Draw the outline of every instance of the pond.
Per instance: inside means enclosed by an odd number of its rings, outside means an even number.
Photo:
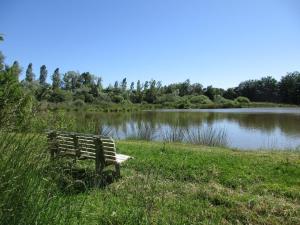
[[[127,138],[139,138],[159,140],[165,140],[185,141],[201,137],[203,139],[211,139],[211,137],[222,139],[222,143],[232,148],[245,149],[300,149],[300,108],[241,108],[239,109],[199,109],[177,110],[164,110],[146,111],[130,113],[98,113],[86,115],[84,120],[96,120],[106,127],[110,127],[112,131],[112,135],[116,138],[122,139]],[[192,132],[194,134],[189,136]]]

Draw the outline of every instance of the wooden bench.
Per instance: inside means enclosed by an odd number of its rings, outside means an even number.
[[[79,160],[90,159],[95,160],[95,165],[96,173],[100,175],[105,167],[110,165],[114,165],[115,167],[117,177],[120,177],[120,165],[124,162],[132,157],[125,155],[116,153],[116,146],[114,140],[110,137],[98,135],[94,135],[78,133],[71,132],[53,131],[49,131],[48,134],[49,151],[50,149],[51,158],[68,156],[74,158],[74,160]]]

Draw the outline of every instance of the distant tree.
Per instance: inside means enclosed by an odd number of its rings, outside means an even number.
[[[216,96],[215,89],[212,87],[214,86],[209,85],[211,86],[209,86],[204,90],[204,94],[208,97],[209,97],[209,99],[213,101],[214,99],[215,94]]]
[[[102,79],[103,78],[99,77],[97,79],[97,84],[96,85],[99,90],[102,90],[103,88],[102,83]]]
[[[0,71],[1,71],[5,68],[4,61],[5,58],[1,51],[0,52]]]
[[[47,76],[48,72],[46,67],[47,66],[43,65],[40,67],[40,71],[39,82],[41,85],[45,85],[46,83]]]
[[[179,84],[179,95],[182,96],[188,95],[191,94],[191,87],[190,80],[188,79],[184,82]]]
[[[134,82],[131,82],[130,87],[130,92],[133,92],[134,90]]]
[[[59,89],[61,86],[61,76],[59,70],[59,68],[56,68],[52,76],[52,88],[55,89]]]
[[[121,83],[121,88],[122,92],[125,92],[127,88],[127,80],[128,79],[124,78]]]
[[[145,100],[149,103],[154,103],[156,100],[157,96],[156,81],[154,80],[152,80],[148,83],[150,83],[150,88],[145,90]]]
[[[91,87],[90,94],[94,95],[92,96],[95,97],[99,97],[99,89],[96,84],[93,84]]]
[[[22,70],[18,62],[19,61],[14,61],[13,66],[12,64],[11,71],[12,75],[17,77],[18,78],[21,73]]]
[[[278,101],[278,84],[277,80],[270,76],[266,76],[268,77],[264,77],[258,82],[259,86],[257,87],[258,91],[258,95],[260,95],[256,98],[261,101],[274,102]]]
[[[289,73],[285,76],[282,77],[279,83],[279,92],[281,99],[284,103],[299,104],[300,104],[300,73],[296,71],[292,73]]]
[[[147,80],[144,85],[144,88],[142,89],[147,90],[149,86],[149,82]]]
[[[91,73],[87,72],[85,72],[81,74],[82,82],[83,80],[83,85],[89,87],[94,84],[94,77]]]
[[[120,92],[119,84],[118,81],[115,81],[113,89],[113,91],[115,94],[119,94]]]
[[[141,83],[139,79],[137,82],[137,93],[140,93],[142,89]]]
[[[257,89],[258,91],[257,87],[259,86],[259,82],[256,80],[246,80],[248,81],[241,82],[237,88],[237,92],[239,96],[243,96],[248,98],[252,101],[257,101],[257,95],[258,97]]]
[[[233,100],[234,99],[238,97],[238,95],[235,90],[234,88],[229,88],[224,92],[223,96],[224,98]]]
[[[191,86],[192,90],[192,93],[198,95],[202,95],[203,93],[203,87],[200,83],[196,83]]]
[[[28,82],[33,82],[35,77],[35,74],[33,72],[33,67],[32,63],[29,63],[28,67],[27,67],[25,80]]]
[[[65,73],[63,77],[64,88],[67,90],[72,90],[73,92],[76,88],[81,86],[82,85],[78,85],[78,80],[80,76],[81,75],[77,72],[73,71],[69,71]]]

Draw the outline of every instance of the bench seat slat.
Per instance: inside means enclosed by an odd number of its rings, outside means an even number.
[[[131,158],[133,158],[127,155],[121,154],[116,154],[116,160],[118,163],[122,163],[127,160]]]

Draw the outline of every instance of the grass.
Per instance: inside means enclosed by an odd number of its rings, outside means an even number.
[[[84,191],[66,193],[56,189],[55,180],[47,173],[40,174],[38,168],[47,168],[47,157],[42,155],[46,160],[33,160],[39,152],[44,152],[45,146],[45,138],[37,138],[29,143],[27,150],[36,149],[35,154],[30,156],[28,161],[40,166],[33,167],[33,171],[43,178],[38,185],[40,192],[28,194],[43,203],[47,195],[39,194],[44,188],[56,197],[46,209],[49,220],[44,219],[50,223],[53,213],[60,212],[62,207],[64,213],[60,213],[54,222],[59,221],[63,224],[299,224],[300,218],[300,152],[252,152],[232,150],[226,148],[199,146],[187,144],[152,142],[127,140],[117,142],[119,152],[133,156],[133,160],[126,162],[121,170],[122,178],[98,189],[91,187]],[[15,205],[25,205],[35,211],[40,211],[47,206],[42,204],[36,209],[34,204],[28,205],[24,198],[14,197]],[[91,172],[94,168],[94,162],[85,160],[76,165]],[[2,186],[0,205],[3,213],[3,194],[6,188]],[[7,213],[2,215],[8,216],[11,214]],[[11,200],[8,204],[14,204]],[[3,178],[1,173],[1,184]]]

